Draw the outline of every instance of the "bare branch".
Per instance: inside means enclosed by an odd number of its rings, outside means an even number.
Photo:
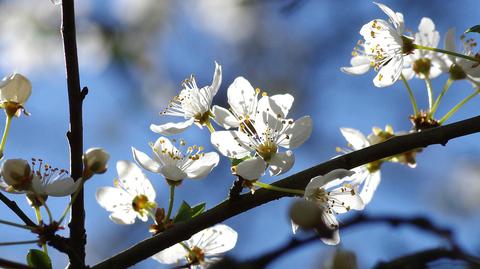
[[[0,268],[11,269],[31,269],[33,268],[27,265],[15,262],[0,258]]]
[[[418,148],[423,148],[435,144],[445,145],[451,139],[475,133],[480,132],[480,116],[472,118],[451,124],[426,130],[420,132],[394,137],[384,142],[330,160],[278,181],[274,185],[280,187],[289,188],[304,189],[309,180],[315,176],[325,174],[332,170],[339,168],[350,169],[377,160]],[[196,233],[215,224],[268,202],[293,195],[261,189],[252,194],[244,194],[233,200],[227,200],[197,217],[187,222],[176,224],[173,228],[155,236],[147,239],[92,267],[96,269],[105,268],[124,268],[135,264],[180,241],[186,240]]]
[[[26,225],[32,227],[36,226],[36,224],[21,210],[15,202],[7,198],[4,194],[0,192],[0,200],[16,214]]]
[[[70,147],[70,169],[73,180],[79,180],[82,174],[83,166],[82,158],[83,152],[83,132],[82,109],[83,100],[88,90],[82,92],[80,88],[80,83],[76,39],[75,17],[74,4],[74,0],[62,0],[62,22],[61,29],[64,47],[68,90],[70,121],[70,129],[67,134]],[[70,263],[68,268],[84,268],[86,238],[84,200],[83,189],[78,194],[72,206],[71,215],[71,220],[69,224],[70,232],[70,238],[69,242],[79,257],[74,257],[69,254]],[[77,262],[73,263],[74,259]]]

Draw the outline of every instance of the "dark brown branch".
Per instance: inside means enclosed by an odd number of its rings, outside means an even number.
[[[70,147],[70,169],[72,177],[77,180],[82,176],[83,164],[82,162],[83,148],[82,105],[83,99],[87,91],[82,92],[80,88],[80,83],[77,51],[74,4],[74,0],[62,0],[62,22],[61,29],[63,40],[65,56],[66,72],[68,90],[70,123],[70,128],[67,134]],[[78,255],[77,263],[72,263],[75,258],[69,255],[70,262],[69,268],[84,268],[86,238],[85,225],[84,196],[81,189],[72,206],[71,220],[69,224],[70,232],[70,238],[69,243]]]
[[[25,224],[25,225],[33,227],[37,225],[21,210],[15,202],[7,198],[4,194],[0,192],[0,200],[16,214]]]
[[[466,262],[472,266],[471,268],[480,268],[480,260],[477,258],[464,253],[462,251],[453,249],[453,250],[442,248],[434,248],[414,253],[404,256],[400,257],[388,262],[382,262],[378,264],[373,268],[378,269],[393,269],[416,268],[427,268],[428,263],[438,260],[442,259],[461,260]]]
[[[11,269],[31,269],[33,268],[27,265],[15,262],[0,258],[0,268]]]
[[[48,244],[59,251],[68,255],[71,263],[75,264],[79,264],[84,263],[74,249],[70,246],[69,241],[68,239],[58,235],[56,235],[48,241]]]
[[[325,174],[334,169],[341,168],[350,169],[377,160],[418,148],[423,148],[435,144],[445,145],[451,139],[475,133],[480,132],[480,115],[466,120],[416,133],[395,137],[384,142],[330,160],[278,181],[273,185],[289,188],[304,189],[309,180],[315,176]],[[186,240],[194,234],[206,228],[253,208],[280,198],[293,195],[261,189],[256,191],[254,195],[248,193],[241,195],[236,200],[227,200],[197,217],[189,221],[177,224],[172,228],[162,233],[138,243],[126,250],[94,266],[95,269],[106,268],[124,268],[135,264],[176,243],[182,240]]]

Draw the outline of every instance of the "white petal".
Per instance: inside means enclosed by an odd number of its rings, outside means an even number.
[[[272,99],[276,105],[281,111],[283,119],[284,118],[286,117],[293,103],[294,99],[294,98],[292,95],[288,94],[278,94],[270,97],[271,101]]]
[[[132,152],[134,160],[143,168],[154,173],[159,173],[161,168],[161,164],[158,162],[151,159],[148,155],[143,152],[136,150],[133,146],[132,148]]]
[[[419,32],[423,32],[426,33],[435,31],[435,26],[433,22],[430,18],[426,17],[423,17],[421,20],[421,21],[418,28],[419,30]]]
[[[137,214],[132,210],[128,210],[130,211],[118,211],[112,212],[109,216],[109,217],[114,223],[122,225],[130,225],[135,223],[135,219]]]
[[[295,158],[293,153],[291,150],[287,150],[289,151],[274,154],[270,161],[269,162],[269,171],[271,176],[276,176],[284,173],[290,170],[293,165],[295,161]]]
[[[164,165],[161,169],[161,173],[166,179],[175,181],[179,181],[184,179],[187,178],[187,174],[178,167],[176,165],[172,165],[166,164],[168,165]]]
[[[239,127],[239,122],[237,119],[229,110],[219,106],[214,105],[212,109],[212,113],[214,116],[214,121],[219,125],[226,129],[235,128]]]
[[[385,5],[380,3],[376,3],[374,2],[389,18],[397,29],[398,29],[399,33],[402,33],[403,31],[404,26],[403,15],[400,13],[396,13],[388,7]]]
[[[450,27],[445,35],[445,43],[444,45],[446,50],[453,51],[451,52],[456,52],[455,37],[455,29]],[[455,56],[449,55],[448,54],[448,58],[454,63],[455,63]]]
[[[30,81],[27,78],[20,74],[14,73],[9,76],[5,77],[0,83],[0,100],[3,102],[9,101],[18,103],[22,105],[25,103],[31,94],[32,88]]]
[[[214,226],[206,229],[192,236],[192,238],[188,240],[190,246],[197,246],[203,250],[207,256],[220,254],[229,251],[235,247],[238,236],[237,232],[228,226],[223,224],[218,224]]]
[[[65,196],[70,195],[75,192],[80,185],[82,181],[77,179],[76,183],[71,177],[67,177],[65,178],[57,179],[52,182],[47,184],[45,187],[45,191],[47,195],[55,197],[61,197]]]
[[[298,231],[299,226],[292,221],[291,220],[292,233],[295,234],[296,234],[297,229]]]
[[[412,67],[408,67],[410,68],[405,68],[402,70],[402,74],[405,79],[408,80],[412,80],[415,75],[415,73]]]
[[[142,194],[147,196],[150,201],[154,201],[156,194],[151,183],[136,164],[132,162],[126,161],[117,161],[117,171],[119,178],[119,184],[121,184],[125,190],[129,192],[133,196]]]
[[[241,177],[248,180],[256,180],[260,178],[264,173],[267,165],[265,161],[260,157],[256,157],[249,159],[241,162],[241,163],[236,166],[236,174]]]
[[[222,67],[216,61],[215,64],[215,69],[214,74],[210,88],[212,98],[214,96],[215,96],[219,89],[222,81]]]
[[[326,174],[322,176],[317,176],[311,179],[309,183],[307,185],[305,189],[305,196],[310,196],[308,195],[312,193],[311,192],[323,187],[328,183],[336,179],[341,179],[352,175],[356,173],[353,171],[348,170],[344,169],[335,169]]]
[[[367,205],[371,201],[376,190],[380,183],[381,179],[381,174],[380,170],[375,172],[371,173],[368,172],[368,177],[365,179],[364,184],[361,189],[360,194],[359,194],[364,204]]]
[[[108,211],[115,211],[123,205],[131,204],[133,197],[122,189],[108,186],[106,186],[98,189],[96,193],[96,200],[102,207]]]
[[[351,58],[351,67],[343,67],[342,66],[341,71],[347,74],[354,75],[360,75],[365,73],[369,71],[370,67],[370,60],[365,56],[356,56]]]
[[[249,146],[250,141],[247,135],[241,132],[237,131],[217,131],[211,134],[211,142],[221,154],[227,157],[240,159],[249,155],[251,150]]]
[[[160,125],[156,125],[152,124],[150,126],[150,130],[156,133],[158,133],[164,135],[171,135],[178,134],[184,131],[191,126],[194,122],[194,118],[191,118],[186,121],[177,123],[168,123]]]
[[[401,74],[401,72],[403,68],[403,59],[401,54],[397,54],[393,56],[393,57],[387,64],[381,67],[377,75],[374,79],[373,81],[375,86],[378,87],[384,87],[389,86],[393,84],[397,81]]]
[[[312,131],[312,121],[310,116],[305,116],[295,121],[284,133],[290,138],[288,139],[283,139],[279,144],[280,146],[291,149],[295,148],[299,146],[305,142],[310,136]]]
[[[185,259],[185,257],[188,253],[184,247],[180,244],[176,244],[152,256],[152,258],[163,264],[174,264]]]
[[[338,227],[338,222],[334,214],[323,213],[325,214],[322,214],[322,219],[327,226],[328,228],[337,227]],[[330,245],[337,245],[340,241],[339,231],[337,228],[333,230],[332,237],[330,238],[321,238],[321,239],[325,244]]]
[[[228,102],[230,106],[237,115],[241,116],[252,115],[255,111],[257,100],[257,95],[254,88],[252,86],[249,81],[242,77],[237,77],[227,90]]]
[[[187,174],[188,178],[195,179],[200,179],[205,177],[211,172],[213,168],[217,166],[219,161],[219,155],[215,152],[208,152],[210,153],[206,153],[197,160],[193,161],[191,165],[187,167],[184,171]]]
[[[171,154],[175,152],[175,155],[180,155],[180,158],[184,156],[181,153],[170,140],[166,137],[159,137],[156,141],[153,146],[154,155],[160,163],[160,164],[165,165],[175,165],[177,162],[177,160],[172,158]]]
[[[370,146],[370,144],[366,137],[359,131],[355,129],[349,128],[340,128],[340,130],[342,134],[347,141],[352,147],[355,150],[363,149],[364,148]]]

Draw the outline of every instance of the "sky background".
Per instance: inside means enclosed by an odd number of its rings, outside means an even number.
[[[336,155],[335,148],[347,146],[338,128],[351,127],[368,134],[373,126],[383,127],[389,123],[397,130],[407,131],[412,127],[407,117],[412,113],[408,97],[400,82],[382,90],[373,86],[374,71],[362,76],[354,77],[340,73],[340,67],[349,65],[352,48],[360,38],[358,32],[362,25],[373,19],[386,17],[371,1],[323,1],[187,0],[183,1],[131,0],[83,1],[77,2],[78,40],[81,83],[90,90],[84,104],[84,149],[100,145],[111,154],[110,168],[105,174],[94,177],[85,187],[87,243],[87,264],[93,265],[149,236],[147,224],[139,222],[130,226],[116,225],[109,220],[108,213],[95,202],[95,191],[102,186],[111,185],[116,176],[115,163],[119,160],[132,160],[131,146],[149,153],[148,142],[155,141],[159,136],[149,130],[149,125],[178,119],[161,117],[157,115],[179,90],[181,81],[191,74],[195,75],[199,86],[209,85],[214,71],[214,60],[223,66],[223,82],[213,103],[226,106],[226,89],[238,75],[270,94],[289,93],[296,97],[290,115],[295,119],[307,114],[313,118],[314,128],[310,139],[295,152],[296,163],[287,176],[327,160]],[[61,38],[59,34],[60,9],[46,0],[0,0],[0,72],[5,75],[15,71],[30,77],[34,92],[25,107],[32,116],[17,119],[13,122],[4,158],[42,158],[55,167],[68,168],[68,145],[65,135],[68,128],[67,96]],[[452,228],[459,243],[473,254],[480,254],[478,205],[480,201],[479,135],[473,135],[450,141],[446,148],[436,145],[426,149],[417,157],[418,167],[413,169],[397,164],[385,164],[382,168],[382,183],[365,212],[372,215],[427,216],[439,224]],[[351,228],[341,232],[341,247],[355,252],[361,268],[368,268],[379,261],[427,248],[446,245],[445,241],[408,227],[392,228],[381,224]],[[237,245],[229,254],[238,259],[251,258],[274,248],[289,240],[292,236],[287,211],[292,199],[281,199],[237,216],[224,222],[240,233]],[[479,1],[385,1],[392,9],[404,14],[407,29],[416,30],[422,17],[431,17],[442,37],[449,27],[455,27],[459,33],[478,23]],[[176,209],[183,199],[192,204],[205,202],[209,209],[225,199],[233,180],[227,158],[222,158],[219,165],[208,178],[198,181],[185,181],[176,193]],[[319,242],[291,253],[277,260],[270,268],[317,268],[328,259],[334,249]],[[454,84],[442,102],[437,115],[442,115],[473,90],[465,81]],[[204,145],[207,152],[212,150],[208,131],[194,127],[180,136],[192,144]],[[167,207],[168,187],[160,176],[146,172],[156,189],[158,206]],[[31,235],[22,230],[1,226],[0,242],[34,239]],[[447,122],[452,122],[478,115],[479,99],[473,99]],[[0,256],[22,262],[30,246],[2,247]],[[427,106],[424,81],[413,80],[411,85],[421,108]],[[48,202],[58,219],[68,200],[61,198],[50,198]],[[64,255],[49,249],[56,268],[62,268],[67,262]],[[150,258],[132,268],[168,268]],[[34,214],[22,196],[7,195],[20,204],[33,219]],[[2,203],[0,209],[2,219],[20,222]],[[447,78],[446,74],[432,81],[437,95]],[[459,263],[440,261],[435,268],[462,267]],[[265,182],[276,182],[279,178],[264,177]]]

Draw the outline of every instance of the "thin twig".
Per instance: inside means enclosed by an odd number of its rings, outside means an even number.
[[[67,133],[70,147],[70,167],[71,175],[74,180],[79,180],[83,172],[83,164],[82,160],[83,150],[83,131],[82,108],[83,100],[88,90],[81,91],[80,84],[78,61],[77,51],[76,36],[75,17],[74,0],[62,0],[62,22],[61,29],[64,48],[68,91],[70,122],[70,129]],[[69,242],[79,257],[69,256],[70,261],[69,268],[85,268],[85,248],[86,242],[85,221],[84,198],[83,191],[81,189],[72,205],[71,216],[71,220],[69,224],[70,232],[70,238]]]
[[[311,178],[325,174],[332,170],[340,168],[349,169],[377,160],[418,148],[423,148],[435,144],[446,145],[449,140],[474,133],[480,132],[480,116],[443,126],[424,130],[420,132],[394,137],[386,141],[330,160],[278,181],[272,185],[286,188],[303,189]],[[227,200],[191,220],[177,224],[169,230],[140,242],[126,250],[119,253],[92,267],[96,269],[105,268],[123,268],[131,266],[180,241],[187,240],[194,234],[200,231],[246,211],[274,200],[294,195],[261,189],[256,191],[254,195],[246,193],[233,200]]]
[[[15,202],[7,198],[4,194],[0,192],[0,200],[16,214],[27,226],[34,227],[36,226],[35,222],[32,221],[18,206]]]
[[[27,265],[11,261],[1,258],[0,259],[0,268],[11,269],[31,269],[33,268]]]

